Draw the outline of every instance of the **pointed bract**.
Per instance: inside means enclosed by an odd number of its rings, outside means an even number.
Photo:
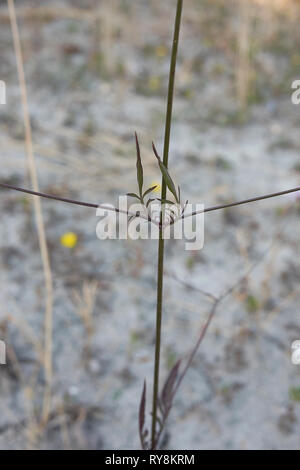
[[[143,185],[143,168],[141,159],[141,155],[139,143],[137,133],[135,132],[136,147],[137,155],[137,161],[136,165],[137,171],[137,180],[139,188],[139,192],[142,199]]]
[[[155,155],[158,161],[161,172],[164,180],[167,186],[170,191],[174,196],[177,203],[179,203],[179,199],[177,194],[175,185],[166,167],[159,156],[155,146],[152,142],[152,147]]]

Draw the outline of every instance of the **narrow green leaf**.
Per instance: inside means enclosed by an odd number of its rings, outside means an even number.
[[[147,190],[144,192],[143,197],[143,198],[154,190],[156,190],[154,189],[158,186],[156,185],[152,187],[151,187]]]
[[[147,209],[148,207],[150,204],[150,203],[154,201],[156,199],[149,199],[146,204]]]
[[[152,147],[155,155],[158,160],[161,160],[159,155],[158,154],[157,150],[155,146],[154,142],[152,142]]]
[[[162,204],[167,204],[174,205],[175,204],[174,201],[171,201],[166,199],[160,202],[164,203]]]
[[[158,161],[161,172],[164,180],[168,188],[175,198],[177,203],[179,203],[179,198],[178,198],[175,185],[166,167],[159,156],[155,146],[153,142],[152,144],[152,148],[153,146],[154,153]]]
[[[139,199],[140,201],[140,198],[137,194],[133,193],[127,193],[127,196]]]
[[[175,185],[167,169],[160,159],[159,164],[159,166],[164,179],[167,186],[170,191],[174,196],[176,200],[176,202],[179,202],[177,194]]]
[[[136,145],[137,157],[137,161],[136,165],[137,171],[137,180],[139,188],[140,197],[142,198],[143,186],[143,168],[141,158],[140,148],[138,139],[137,134],[136,132],[135,135]]]

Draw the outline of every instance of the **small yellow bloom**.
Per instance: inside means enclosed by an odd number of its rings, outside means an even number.
[[[160,193],[161,191],[161,184],[156,182],[152,182],[151,184],[151,188],[152,187],[156,185],[156,188],[152,191],[155,193]]]
[[[72,249],[73,248],[77,245],[78,239],[77,235],[75,233],[71,232],[64,233],[61,237],[60,241],[62,246]]]
[[[158,45],[160,46],[157,46],[155,50],[156,56],[160,58],[164,58],[167,55],[168,51],[167,47],[163,45]]]

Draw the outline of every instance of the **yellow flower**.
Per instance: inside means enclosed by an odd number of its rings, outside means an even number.
[[[72,249],[73,248],[77,245],[78,239],[77,235],[75,233],[71,232],[64,233],[61,237],[60,241],[62,246]]]
[[[160,58],[164,58],[167,55],[168,51],[167,47],[163,45],[158,45],[160,46],[157,46],[155,50],[156,56]]]

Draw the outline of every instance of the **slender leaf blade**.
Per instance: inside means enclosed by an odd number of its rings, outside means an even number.
[[[177,202],[179,203],[179,200],[177,194],[175,185],[168,171],[168,170],[162,162],[160,159],[159,164],[159,166],[164,179],[167,186],[170,191],[174,196]]]
[[[180,359],[171,370],[163,388],[161,395],[161,402],[166,410],[168,410],[172,404],[173,396],[173,390],[178,374],[181,363]]]
[[[167,168],[162,161],[158,153],[154,144],[153,142],[152,144],[153,150],[156,157],[158,161],[160,170],[162,174],[164,180],[167,186],[170,191],[174,196],[177,203],[179,203],[179,198],[178,198],[175,185],[171,177]]]
[[[144,192],[143,197],[143,198],[147,195],[149,194],[157,188],[157,185],[150,187],[149,189]]]
[[[146,435],[147,437],[148,431],[144,429],[145,423],[145,418],[146,398],[146,379],[144,382],[143,391],[141,397],[140,405],[139,410],[139,431],[142,448],[144,451],[146,448],[146,444],[145,439]]]
[[[135,133],[136,146],[137,156],[137,161],[136,165],[137,171],[137,179],[139,188],[139,192],[142,199],[143,185],[143,168],[141,159],[141,155],[139,143],[137,133]]]
[[[127,193],[127,196],[139,199],[140,201],[140,198],[137,194],[133,193]]]

